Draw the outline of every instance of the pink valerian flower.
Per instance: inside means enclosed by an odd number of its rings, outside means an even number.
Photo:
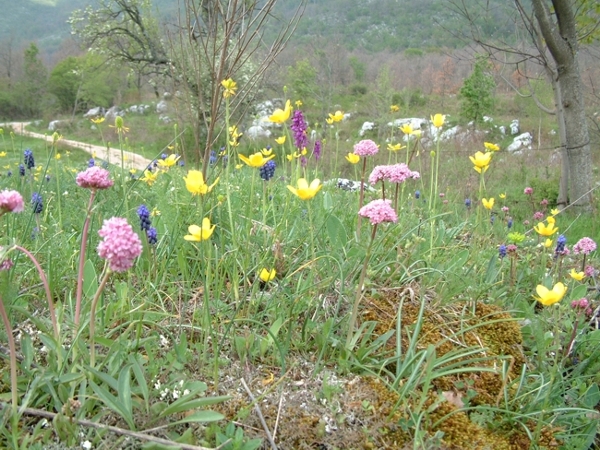
[[[545,206],[547,206],[549,202],[548,200],[544,198],[540,203],[540,205]]]
[[[354,154],[361,156],[369,156],[374,155],[378,152],[379,148],[377,144],[372,140],[366,139],[361,141],[354,145]]]
[[[114,217],[104,221],[102,228],[97,232],[103,239],[99,244],[97,248],[98,253],[101,258],[108,260],[110,270],[117,272],[122,272],[127,270],[132,266],[134,261],[142,252],[142,244],[140,239],[125,218]]]
[[[358,214],[363,217],[369,218],[372,225],[376,225],[383,222],[397,222],[398,217],[391,205],[391,201],[386,199],[387,200],[377,199],[379,200],[374,200],[364,206],[359,210]]]
[[[0,215],[7,212],[22,212],[24,209],[24,203],[23,198],[19,192],[14,190],[4,190],[0,192]]]
[[[529,187],[526,187],[524,190],[524,194],[527,195],[532,195],[533,193],[533,188]]]
[[[114,182],[110,178],[110,173],[104,168],[96,166],[92,166],[77,175],[76,182],[78,186],[94,190],[99,189],[106,189],[113,186]]]
[[[369,177],[370,184],[375,185],[377,182],[386,180],[389,176],[389,166],[385,165],[379,165],[374,167]]]
[[[5,247],[0,246],[0,271],[5,271],[10,270],[13,266],[14,265],[13,261],[9,258],[5,258],[1,256],[3,252],[4,248]]]
[[[538,211],[533,214],[533,218],[535,221],[539,221],[543,219],[545,216],[544,212]]]
[[[403,183],[407,178],[417,179],[421,178],[419,172],[411,171],[406,164],[402,163],[391,165],[381,165],[374,168],[369,178],[369,182],[374,185],[379,181],[386,180],[392,183]]]
[[[595,271],[594,267],[590,265],[586,265],[584,271],[585,276],[588,277],[592,277],[595,275]]]
[[[509,244],[506,248],[507,252],[510,254],[516,254],[518,248],[517,247],[515,244]]]
[[[505,213],[505,214],[509,212],[509,207],[505,206],[504,205],[501,209],[501,211]]]
[[[389,181],[393,183],[399,183],[404,182],[407,178],[416,179],[420,179],[420,173],[415,171],[411,171],[406,164],[400,163],[389,166],[388,177]]]
[[[587,255],[596,250],[597,246],[594,240],[588,237],[584,237],[577,242],[573,247],[574,254],[582,254]]]

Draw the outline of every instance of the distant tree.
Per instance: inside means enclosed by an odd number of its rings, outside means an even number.
[[[351,56],[348,61],[354,73],[354,78],[357,83],[362,83],[365,81],[366,71],[366,64],[358,59],[356,56]]]
[[[47,91],[48,76],[48,72],[42,61],[39,58],[39,48],[33,43],[24,51],[24,72],[18,83],[16,83],[15,90],[18,94],[19,106],[22,116],[29,118],[39,117],[42,112],[42,107],[44,98]]]
[[[60,106],[63,111],[72,111],[76,106],[76,102],[81,84],[81,77],[79,71],[79,65],[76,57],[70,56],[58,63],[51,72],[48,84],[48,88],[50,93],[54,94],[57,98]]]
[[[494,78],[489,72],[492,66],[488,58],[479,56],[476,60],[471,75],[465,79],[462,87],[459,92],[461,99],[461,116],[468,121],[473,121],[477,123],[483,122],[483,117],[492,113],[495,101],[494,94],[496,86]]]

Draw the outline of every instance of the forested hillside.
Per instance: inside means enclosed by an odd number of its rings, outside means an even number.
[[[370,52],[403,50],[407,48],[462,47],[466,42],[459,38],[464,25],[451,8],[451,3],[432,0],[415,1],[411,0],[308,0],[306,10],[292,40],[301,43],[316,37],[336,39],[344,43],[349,51],[360,47]],[[26,0],[19,2],[0,0],[2,11],[0,18],[0,42],[6,42],[11,39],[14,46],[21,47],[34,40],[44,54],[56,52],[62,41],[70,35],[70,27],[66,22],[74,9],[82,9],[89,5],[94,6],[98,3],[93,0]],[[513,34],[512,24],[507,15],[508,4],[500,0],[493,0],[488,3],[497,5],[481,24],[483,34],[490,36],[509,36]],[[151,0],[162,20],[167,20],[175,14],[176,2],[169,0]],[[283,19],[297,7],[299,0],[279,0],[278,12]],[[466,3],[476,3],[480,0],[470,0]]]

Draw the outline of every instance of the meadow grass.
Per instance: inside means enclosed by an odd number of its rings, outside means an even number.
[[[485,149],[482,135],[465,142],[445,141],[417,146],[413,154],[387,151],[384,137],[372,136],[380,146],[378,154],[366,157],[367,178],[374,166],[407,161],[421,176],[398,185],[397,221],[372,226],[366,217],[358,229],[359,194],[337,188],[337,173],[356,179],[365,160],[353,167],[344,157],[358,140],[325,139],[321,160],[307,151],[305,168],[289,134],[284,146],[272,143],[277,165],[273,178],[261,179],[260,169],[244,165],[237,155],[259,152],[263,145],[230,147],[206,168],[205,184],[190,185],[193,168],[165,161],[153,171],[156,179],[107,166],[114,186],[94,192],[76,185],[76,175],[87,168],[89,156],[33,141],[10,136],[5,129],[2,147],[0,190],[17,190],[25,200],[25,212],[3,215],[0,262],[10,260],[0,278],[2,301],[17,341],[17,354],[3,349],[0,397],[3,401],[0,441],[7,448],[44,448],[50,442],[64,447],[125,445],[124,434],[137,430],[136,448],[159,437],[175,445],[253,449],[272,441],[280,448],[309,448],[317,444],[340,448],[587,448],[594,442],[598,419],[598,331],[595,325],[598,303],[597,253],[575,254],[572,246],[582,237],[600,238],[593,216],[568,209],[553,216],[559,230],[549,243],[532,228],[540,222],[548,223],[558,180],[558,164],[550,145],[518,155],[496,151],[482,181],[468,157]],[[130,270],[114,273],[96,250],[104,219],[125,217],[142,239],[143,251]],[[40,277],[19,247],[28,249],[46,272],[59,328],[53,329]],[[538,284],[551,288],[560,281],[568,288],[562,300],[546,307],[534,298]],[[322,180],[320,190],[299,196],[290,191],[300,177]],[[140,227],[139,206],[146,205],[157,239]],[[35,155],[35,166],[18,174],[26,147]],[[364,192],[364,205],[383,196],[379,183]],[[156,143],[167,154],[178,153],[168,133]],[[126,121],[129,148],[135,151],[135,122]],[[84,420],[118,427],[110,432],[92,429]],[[81,320],[76,319],[77,283],[82,285]],[[570,253],[556,250],[558,233],[565,236]],[[41,194],[43,207],[37,213],[30,201],[34,193]],[[577,281],[568,274],[588,267],[585,278]],[[484,208],[480,199],[496,199],[492,210]],[[386,183],[386,198],[393,198],[395,189]],[[19,370],[16,382],[9,375],[11,365]],[[40,417],[52,417],[53,427],[46,427]],[[350,320],[354,304],[358,306],[356,323]],[[87,217],[90,233],[81,241]]]

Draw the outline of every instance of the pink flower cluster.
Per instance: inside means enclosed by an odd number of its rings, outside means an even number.
[[[0,260],[0,271],[5,271],[10,270],[13,266],[14,265],[13,261],[9,258],[5,258]],[[1,255],[5,247],[0,246],[0,253]]]
[[[529,187],[526,187],[524,190],[524,194],[527,195],[532,195],[533,193],[533,188]]]
[[[361,156],[367,156],[374,155],[378,152],[379,148],[375,142],[371,140],[367,139],[361,141],[354,145],[354,154]]]
[[[114,182],[110,178],[110,174],[107,170],[97,166],[94,166],[89,168],[82,172],[78,173],[76,180],[77,185],[81,187],[95,190],[98,189],[106,189],[113,186]]]
[[[378,199],[379,200],[374,200],[364,206],[359,210],[358,214],[363,217],[369,218],[372,225],[375,225],[384,222],[397,222],[398,217],[391,205],[390,200],[386,200]]]
[[[369,177],[369,182],[373,185],[380,181],[386,180],[395,183],[403,183],[408,178],[417,179],[421,178],[419,172],[411,171],[406,164],[402,163],[398,164],[390,165],[380,165],[375,167]]]
[[[588,237],[584,237],[577,242],[573,247],[574,254],[582,254],[587,255],[596,250],[597,246],[594,240]]]
[[[589,265],[586,265],[584,271],[585,276],[588,277],[594,277],[596,273],[596,272],[593,266]]]
[[[582,299],[572,301],[570,306],[574,309],[579,309],[585,312],[586,315],[591,315],[593,311],[587,298],[580,298]]]
[[[24,203],[23,198],[20,193],[14,190],[4,190],[0,192],[0,215],[7,212],[22,212],[24,209]]]
[[[142,244],[140,238],[133,230],[130,224],[123,218],[114,217],[104,221],[102,228],[97,232],[104,239],[98,245],[97,250],[100,257],[108,260],[109,264],[110,270],[117,272],[122,272],[127,270],[132,267],[134,260],[142,253]]]
[[[533,214],[533,219],[537,221],[542,220],[545,216],[544,212],[538,211]]]

